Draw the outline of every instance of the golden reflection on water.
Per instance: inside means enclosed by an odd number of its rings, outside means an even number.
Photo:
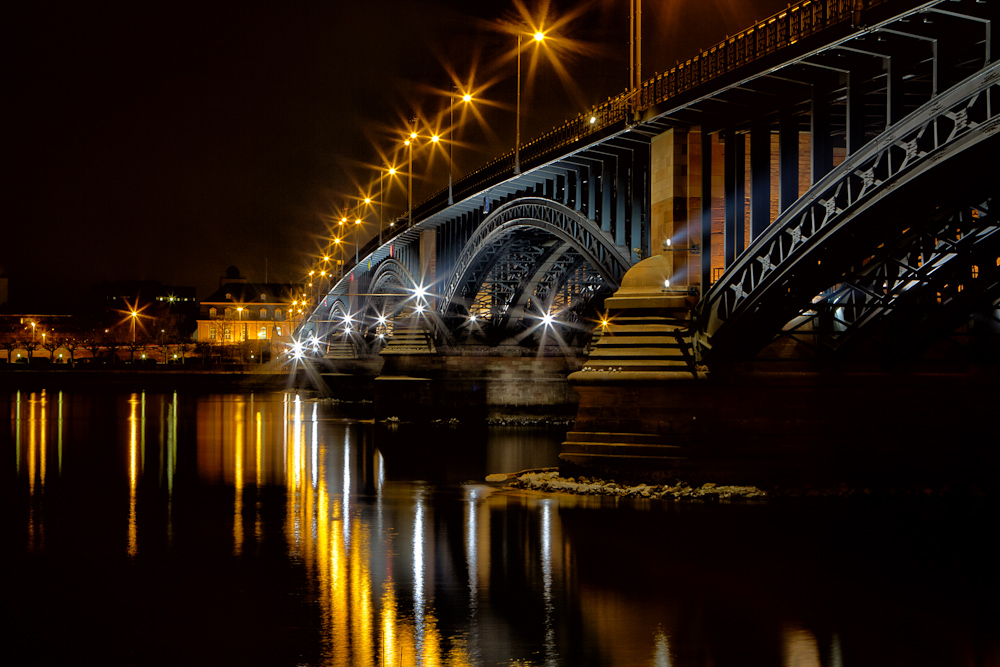
[[[784,667],[821,667],[819,647],[815,635],[810,631],[800,627],[786,626],[783,630],[783,648],[784,658],[783,663]]]
[[[137,511],[136,505],[138,481],[138,452],[139,448],[138,437],[138,432],[145,429],[140,429],[139,419],[137,415],[137,407],[141,401],[133,392],[128,402],[130,411],[128,420],[129,430],[129,503],[128,536],[128,554],[131,558],[138,554],[138,544]],[[145,395],[143,394],[141,400],[144,408]]]
[[[211,485],[232,484],[232,550],[240,558],[262,540],[261,489],[266,486],[283,487],[286,493],[283,536],[291,556],[305,569],[319,612],[325,663],[398,667],[417,665],[490,665],[498,659],[496,624],[507,625],[488,601],[494,561],[506,568],[522,568],[543,625],[538,653],[531,656],[503,655],[504,664],[538,665],[560,663],[560,614],[578,614],[585,635],[617,656],[635,656],[617,664],[675,665],[679,622],[667,604],[654,610],[633,605],[628,596],[592,581],[580,587],[571,542],[572,525],[560,511],[606,501],[497,493],[490,486],[470,484],[463,487],[461,549],[455,561],[435,562],[449,547],[443,517],[435,517],[432,491],[422,483],[386,485],[382,456],[360,426],[327,420],[318,402],[283,393],[275,396],[236,395],[199,397],[196,403],[197,475]],[[140,518],[152,515],[139,500],[140,486],[154,480],[144,478],[144,463],[158,460],[162,483],[172,497],[178,454],[178,395],[148,398],[145,393],[133,393],[127,398],[128,556],[135,557],[154,540],[144,540]],[[19,394],[11,402],[18,467],[31,497],[41,496],[54,471],[61,471],[64,436],[62,393],[54,402],[46,392]],[[821,664],[816,635],[797,626],[786,626],[780,638],[785,666],[814,667]],[[467,606],[461,627],[443,626],[435,598],[435,581],[464,590]],[[29,509],[29,551],[43,547],[42,513]],[[839,640],[834,636],[829,662],[824,667],[841,667]],[[160,451],[147,450],[147,434],[151,441],[160,433]],[[568,590],[574,590],[571,612],[563,600]],[[252,535],[248,523],[255,498]]]

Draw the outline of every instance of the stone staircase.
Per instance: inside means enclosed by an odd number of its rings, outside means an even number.
[[[609,313],[608,323],[596,334],[581,370],[569,376],[569,381],[581,398],[574,430],[568,433],[561,447],[560,460],[568,472],[604,475],[634,474],[647,478],[673,476],[684,470],[688,459],[685,448],[666,439],[663,424],[677,421],[678,408],[654,401],[665,385],[683,390],[691,382],[705,377],[697,368],[690,335],[690,318],[694,301],[685,291],[669,291],[663,278],[670,275],[669,258],[658,256],[642,261],[626,275],[621,288],[606,303]]]
[[[675,371],[685,369],[695,373],[694,359],[689,332],[689,315],[686,309],[678,309],[679,312],[643,312],[617,315],[594,341],[584,369],[594,371],[629,371],[636,372]]]

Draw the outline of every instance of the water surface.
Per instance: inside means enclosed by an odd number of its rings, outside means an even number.
[[[504,491],[482,481],[488,473],[555,465],[563,432],[557,429],[381,425],[363,422],[364,413],[292,393],[203,395],[168,393],[73,393],[54,391],[3,394],[11,425],[3,431],[3,535],[10,566],[4,604],[13,614],[7,651],[14,664],[67,664],[88,659],[111,665],[736,665],[815,666],[1000,664],[995,504],[980,500],[837,501],[700,504],[559,496]]]

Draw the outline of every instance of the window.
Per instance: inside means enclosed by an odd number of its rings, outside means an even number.
[[[232,341],[232,332],[231,327],[223,327],[223,339],[226,341]]]
[[[217,317],[217,309],[213,307],[209,309],[209,318],[213,318]]]
[[[274,312],[275,312],[274,319],[278,320],[282,319],[282,311],[280,308],[276,308]]]
[[[267,309],[265,308],[261,308],[259,312],[259,316],[262,320],[267,318]]]
[[[217,328],[213,326],[209,328],[209,336],[210,340],[216,340],[217,338]]]
[[[226,318],[230,318],[232,317],[233,309],[228,307],[225,309],[225,313],[224,313]]]
[[[267,338],[266,331],[266,326],[261,326],[259,327],[258,338],[261,339],[265,339]]]
[[[276,336],[280,336],[282,335],[280,326],[275,326],[275,334]]]

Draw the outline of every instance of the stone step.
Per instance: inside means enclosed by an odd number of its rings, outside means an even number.
[[[631,325],[620,327],[612,325],[609,329],[601,333],[601,338],[664,337],[687,336],[689,332],[688,326],[678,327],[668,327],[660,325]]]
[[[672,344],[664,344],[657,347],[620,345],[616,346],[604,345],[596,346],[590,354],[590,359],[622,356],[631,358],[646,356],[656,358],[683,355],[685,351],[690,350],[690,345]]]
[[[607,442],[612,441],[624,443],[651,444],[657,444],[661,443],[661,437],[655,434],[625,432],[593,432],[571,431],[567,433],[567,440],[583,443],[586,442]]]
[[[653,358],[649,357],[626,357],[628,356],[591,358],[583,366],[595,370],[612,370],[620,368],[624,370],[633,371],[645,369],[650,370],[676,370],[680,368],[686,368],[690,360],[689,358],[681,355],[665,356]]]
[[[679,328],[686,328],[690,326],[690,321],[686,319],[666,318],[626,318],[616,317],[609,322],[608,329],[615,330],[629,330],[643,328],[666,328],[670,329]]]
[[[637,445],[627,445],[612,443],[608,443],[601,445],[590,443],[580,447],[575,442],[564,442],[559,456],[604,456],[653,458],[654,457],[675,459],[684,458],[679,448],[662,447]]]
[[[603,345],[675,345],[680,341],[687,341],[687,331],[671,331],[658,334],[654,334],[648,331],[644,331],[640,333],[630,334],[609,333],[600,337]]]
[[[644,455],[626,454],[605,454],[583,453],[576,453],[560,454],[558,459],[582,465],[592,465],[598,461],[602,460],[631,461],[635,462],[640,461],[644,461],[653,463],[671,461],[669,462],[686,461],[688,457],[678,456]]]

